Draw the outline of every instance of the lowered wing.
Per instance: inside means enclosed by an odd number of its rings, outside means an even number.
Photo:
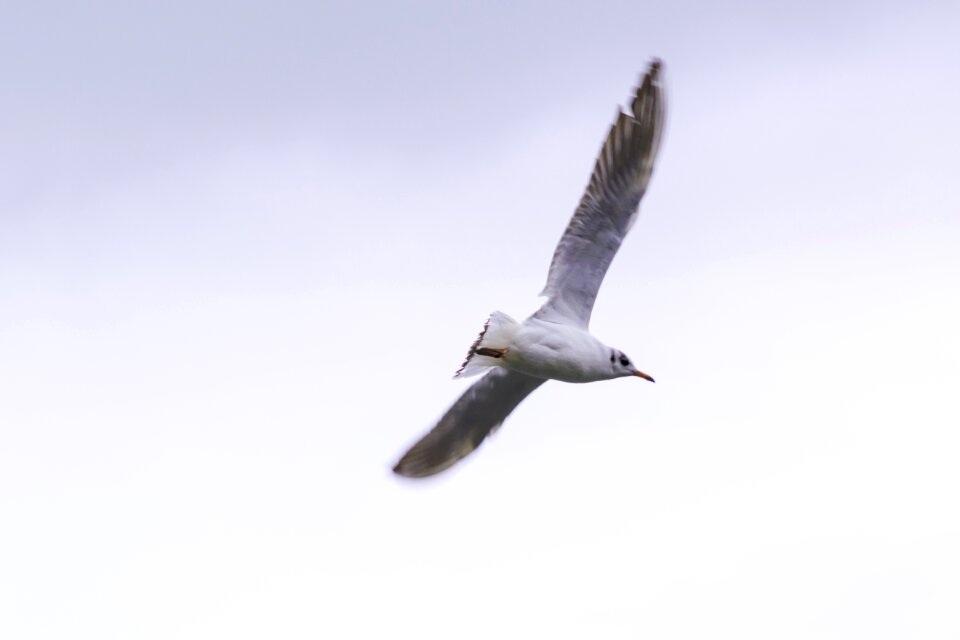
[[[426,477],[437,473],[449,467],[476,449],[489,433],[496,429],[521,401],[546,380],[497,367],[471,386],[440,419],[436,426],[408,450],[393,469],[395,473],[409,477]]]

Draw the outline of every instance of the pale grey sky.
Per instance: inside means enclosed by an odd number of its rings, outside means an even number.
[[[960,196],[958,192],[960,11],[955,3],[484,3],[291,4],[35,3],[5,8],[0,23],[0,569],[0,635],[13,638],[506,637],[954,638],[960,631],[960,467],[960,338]],[[536,308],[552,250],[579,197],[606,129],[652,55],[665,59],[669,105],[667,137],[642,213],[600,291],[592,328],[659,381],[545,386],[529,398],[475,455],[435,481],[397,481],[388,467],[467,385],[449,379],[484,319],[495,308],[520,317]]]

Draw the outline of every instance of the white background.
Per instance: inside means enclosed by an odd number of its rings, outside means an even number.
[[[269,8],[246,3],[35,3],[4,7],[0,31],[0,635],[6,638],[956,638],[960,633],[960,192],[957,3],[764,3],[582,3],[584,4],[306,3]],[[536,308],[551,252],[580,196],[608,125],[653,55],[665,59],[669,106],[667,136],[642,213],[601,289],[591,329],[658,379],[655,386],[632,378],[585,386],[549,383],[533,394],[477,453],[438,478],[417,483],[393,477],[389,466],[467,386],[449,379],[491,309],[522,317]]]

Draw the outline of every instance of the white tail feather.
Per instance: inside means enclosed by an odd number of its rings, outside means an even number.
[[[478,354],[479,349],[505,350],[509,348],[520,325],[517,321],[505,313],[494,311],[485,323],[482,331],[472,345],[462,365],[454,375],[454,378],[468,377],[480,374],[495,366],[502,365],[502,358]]]

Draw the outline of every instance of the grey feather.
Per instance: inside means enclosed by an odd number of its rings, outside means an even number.
[[[620,112],[603,145],[587,188],[555,251],[549,271],[547,283],[541,295],[548,296],[547,300],[533,317],[587,328],[599,287],[612,260],[635,219],[639,204],[650,178],[662,136],[664,113],[663,91],[660,83],[661,61],[653,60],[631,102],[632,115]]]
[[[471,386],[450,408],[439,421],[436,426],[408,450],[393,469],[395,473],[409,477],[426,477],[444,470],[476,449],[487,436],[500,425],[522,400],[545,381],[506,369],[499,368],[491,371]]]

